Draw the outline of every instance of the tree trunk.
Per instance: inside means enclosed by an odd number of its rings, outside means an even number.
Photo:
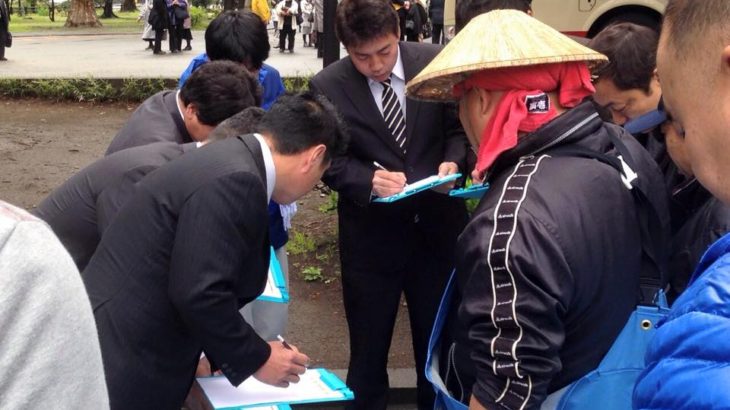
[[[124,0],[121,6],[121,11],[127,11],[125,12],[133,11],[137,11],[136,1],[134,0]]]
[[[233,10],[237,8],[237,1],[235,0],[223,0],[223,10],[225,11],[229,10]]]
[[[95,13],[94,0],[71,0],[71,7],[69,11],[65,27],[78,27],[82,26],[89,27],[101,27],[102,25]]]
[[[105,19],[106,18],[115,18],[119,17],[117,16],[113,13],[113,0],[105,0],[104,5],[104,9],[101,18]]]

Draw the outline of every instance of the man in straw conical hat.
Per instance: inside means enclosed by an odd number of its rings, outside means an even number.
[[[457,243],[454,302],[448,310],[439,345],[431,350],[433,362],[444,383],[437,400],[453,399],[446,408],[459,408],[457,401],[476,409],[533,409],[598,366],[641,298],[639,274],[646,273],[658,278],[662,269],[668,214],[661,174],[647,152],[619,127],[603,121],[589,97],[594,91],[585,62],[604,58],[524,13],[516,10],[497,10],[478,16],[467,25],[422,72],[406,86],[409,96],[434,101],[459,100],[459,115],[471,144],[478,154],[474,178],[491,184]],[[631,392],[629,387],[613,399],[630,407]],[[641,204],[634,196],[639,191],[645,200]]]

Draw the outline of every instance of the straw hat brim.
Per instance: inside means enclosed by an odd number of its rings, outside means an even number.
[[[415,77],[407,85],[407,95],[417,99],[439,101],[454,100],[453,87],[473,73],[478,71],[501,68],[568,62],[607,60],[607,57],[580,44],[541,22],[520,11],[512,10],[496,10],[476,17]],[[475,39],[483,39],[484,43],[475,46]]]

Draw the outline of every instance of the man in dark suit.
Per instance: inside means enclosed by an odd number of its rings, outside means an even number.
[[[48,195],[31,213],[48,223],[74,260],[79,271],[83,271],[97,247],[102,234],[113,218],[134,193],[136,184],[152,171],[195,148],[198,143],[179,144],[172,142],[160,142],[126,149],[100,159],[78,172]],[[211,142],[232,136],[251,133],[261,117],[260,108],[250,107],[221,122],[204,142]]]
[[[261,294],[266,280],[269,257],[267,222],[267,202],[271,197],[281,203],[290,203],[311,190],[329,165],[331,156],[343,150],[346,141],[333,106],[323,98],[304,95],[282,97],[261,120],[259,133],[222,140],[190,152],[153,172],[142,181],[132,199],[124,205],[103,236],[98,248],[82,275],[93,307],[98,329],[111,405],[112,409],[179,409],[191,385],[201,351],[217,365],[232,384],[237,385],[252,375],[266,383],[283,387],[298,380],[308,361],[306,356],[279,343],[263,341],[242,318],[237,309]]]
[[[259,105],[261,93],[257,82],[244,67],[229,61],[216,61],[215,64],[206,64],[194,73],[181,89],[162,91],[149,98],[139,106],[124,126],[114,138],[107,150],[106,155],[131,147],[162,141],[170,141],[180,144],[205,140],[218,123],[248,107]]]
[[[454,106],[408,100],[404,94],[405,83],[419,72],[438,52],[441,47],[429,44],[399,43],[398,16],[389,3],[376,0],[343,0],[337,8],[336,27],[338,38],[347,48],[349,56],[328,67],[313,78],[311,86],[335,103],[347,123],[352,139],[347,154],[335,159],[323,180],[339,193],[338,212],[344,302],[350,336],[351,352],[347,383],[355,392],[355,407],[366,409],[386,408],[388,382],[386,366],[394,322],[402,293],[407,297],[418,379],[418,408],[426,408],[432,405],[433,393],[423,374],[428,338],[441,294],[453,265],[452,255],[457,236],[466,223],[466,212],[463,202],[443,194],[449,187],[424,192],[391,204],[371,203],[372,196],[385,197],[402,191],[404,185],[437,173],[443,175],[466,171],[467,141],[455,115]]]
[[[195,148],[195,143],[181,144],[170,142],[159,142],[152,144],[126,149],[105,157],[93,163],[70,178],[45,198],[31,213],[48,223],[69,253],[80,271],[84,269],[96,249],[102,233],[122,206],[134,192],[135,184],[151,172],[187,151]]]

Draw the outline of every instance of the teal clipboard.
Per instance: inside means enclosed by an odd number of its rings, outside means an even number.
[[[455,173],[439,178],[435,175],[416,182],[412,184],[407,185],[403,191],[397,194],[388,197],[380,198],[376,198],[371,202],[388,203],[397,201],[434,187],[457,179],[461,177],[462,173]]]
[[[278,388],[271,386],[263,386],[268,392],[253,393],[244,389],[248,379],[238,388],[230,385],[225,376],[200,377],[196,379],[211,408],[218,410],[248,410],[275,406],[279,409],[290,409],[289,404],[301,404],[348,401],[354,399],[354,394],[338,376],[324,368],[309,368],[306,373],[315,373],[307,380],[303,374],[301,383],[311,383],[307,385],[292,384],[291,387],[307,390],[307,397],[293,397],[287,393],[285,389]],[[259,394],[263,401],[252,403],[251,394]],[[319,397],[311,391],[321,390],[323,386],[327,392]],[[254,381],[258,385],[262,385],[262,382]],[[238,400],[238,404],[234,404]]]
[[[264,293],[257,298],[257,300],[279,303],[289,303],[289,295],[286,288],[286,281],[283,272],[275,254],[273,247],[270,247],[270,261],[267,282]]]
[[[470,186],[470,187],[451,190],[449,193],[449,196],[453,197],[469,199],[474,198],[480,198],[488,191],[490,187],[489,183],[484,183]]]

